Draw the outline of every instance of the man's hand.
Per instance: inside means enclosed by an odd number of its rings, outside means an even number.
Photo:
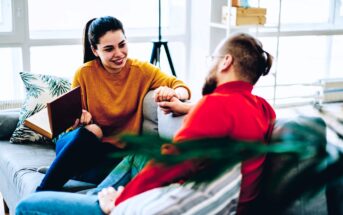
[[[106,214],[110,214],[113,209],[115,206],[114,204],[116,199],[118,198],[122,191],[123,191],[124,187],[120,186],[117,191],[112,187],[105,188],[101,190],[98,194],[99,204],[102,211]]]
[[[72,130],[73,129],[77,128],[80,124],[85,125],[86,125],[90,124],[92,120],[92,116],[88,111],[83,109],[82,112],[81,117],[78,119],[76,119],[74,125],[72,126]]]
[[[172,113],[178,115],[180,115],[187,114],[193,106],[192,104],[188,103],[181,102],[180,100],[175,97],[173,97],[168,101],[158,102],[158,104],[161,109],[165,114]]]
[[[171,98],[176,97],[177,97],[177,95],[174,89],[164,86],[162,86],[154,90],[154,96],[155,102],[169,101]]]

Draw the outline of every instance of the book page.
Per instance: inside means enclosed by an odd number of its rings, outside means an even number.
[[[43,109],[37,113],[29,117],[24,121],[24,125],[41,134],[47,137],[51,138],[51,131],[49,123],[48,114],[47,108],[45,108]]]

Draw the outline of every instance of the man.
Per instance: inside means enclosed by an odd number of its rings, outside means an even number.
[[[203,89],[203,98],[193,107],[183,103],[173,97],[169,102],[158,103],[165,112],[189,113],[180,129],[175,136],[174,141],[177,142],[185,140],[213,137],[225,137],[229,136],[235,139],[260,141],[266,143],[270,136],[276,116],[271,106],[262,98],[251,94],[254,85],[260,77],[268,74],[272,64],[272,57],[262,49],[262,44],[252,37],[246,34],[238,34],[227,39],[220,44],[214,53],[212,66]],[[183,180],[196,172],[201,170],[195,161],[187,161],[173,166],[164,166],[160,164],[149,164],[123,189],[115,190],[111,187],[102,191],[98,195],[100,206],[103,212],[110,213],[114,206],[134,196],[149,190]],[[250,214],[253,203],[258,196],[261,177],[265,156],[243,162],[241,170],[243,176],[241,186],[237,214]],[[28,211],[35,207],[35,211],[46,212],[45,208],[39,210],[35,203],[49,199],[54,202],[54,208],[61,201],[64,205],[61,209],[68,207],[69,212],[72,205],[84,205],[88,212],[92,210],[93,214],[99,214],[99,206],[94,199],[79,196],[78,200],[70,197],[66,203],[66,195],[56,195],[53,199],[51,194],[35,194],[30,200],[23,201],[18,207],[17,213]],[[165,153],[175,153],[172,148]]]
[[[213,64],[203,89],[203,97],[189,113],[180,129],[175,136],[174,141],[177,142],[190,139],[212,137],[220,137],[229,136],[235,139],[246,140],[257,140],[266,143],[269,139],[273,126],[276,117],[273,109],[264,99],[251,94],[254,85],[260,77],[268,74],[272,64],[272,58],[267,52],[262,49],[262,44],[252,37],[246,34],[238,34],[222,42],[216,50],[213,56]],[[116,196],[115,204],[117,205],[129,198],[148,190],[175,182],[185,178],[198,170],[197,165],[190,161],[173,166],[149,165],[142,170],[124,189],[117,193],[113,190],[109,192]],[[243,176],[237,212],[237,214],[248,214],[251,209],[253,201],[258,197],[262,171],[265,157],[261,157],[243,162],[241,171]],[[188,112],[190,108],[188,104],[184,105],[176,99],[172,99],[171,102],[163,102],[159,103],[160,107],[166,112],[171,111],[181,113]]]

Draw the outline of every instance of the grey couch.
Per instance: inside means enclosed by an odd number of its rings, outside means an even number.
[[[42,179],[44,175],[36,171],[38,167],[47,166],[52,162],[55,156],[54,145],[36,145],[32,144],[24,145],[13,144],[8,141],[17,124],[19,115],[19,109],[14,110],[0,111],[0,191],[9,209],[10,214],[14,214],[15,208],[17,204],[21,199],[34,191]],[[152,99],[152,95],[150,92],[144,101],[144,108],[143,113],[144,117],[143,128],[143,132],[157,133],[158,129],[157,124],[157,107]],[[73,180],[71,180],[64,186],[64,190],[73,192],[76,191],[88,189],[96,185]],[[179,123],[174,124],[170,124],[168,131],[171,131],[170,126],[174,125],[172,130],[176,130]],[[181,122],[181,120],[176,120],[177,122]]]
[[[46,145],[20,145],[12,144],[8,141],[11,134],[15,128],[19,114],[17,110],[12,111],[0,111],[0,191],[3,196],[4,200],[8,207],[11,214],[14,214],[15,208],[18,202],[24,197],[33,192],[44,176],[36,171],[37,167],[49,165],[55,157],[54,147]],[[165,115],[160,111],[158,111],[150,93],[145,97],[143,112],[144,117],[143,126],[143,132],[156,133],[165,137],[172,137],[175,132],[181,125],[183,117],[174,117],[171,115]],[[300,198],[285,214],[327,214],[326,199],[323,191],[322,193],[310,202],[304,202]],[[96,185],[71,180],[65,185],[64,190],[72,192],[87,189]]]

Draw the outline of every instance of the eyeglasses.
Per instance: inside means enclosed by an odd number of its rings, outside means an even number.
[[[223,58],[226,56],[220,55],[208,55],[210,56],[206,56],[206,59],[207,65],[211,65],[214,60],[218,58]]]

